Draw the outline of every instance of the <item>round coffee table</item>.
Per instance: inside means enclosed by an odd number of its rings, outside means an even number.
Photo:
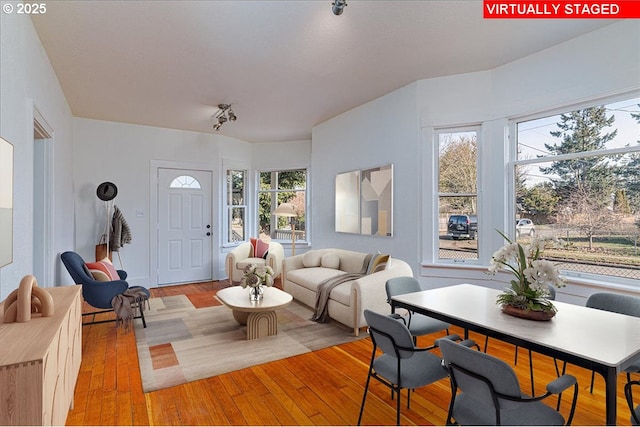
[[[234,317],[240,324],[247,326],[247,340],[255,339],[273,335],[277,335],[277,317],[275,310],[286,306],[292,302],[293,298],[291,295],[275,287],[264,287],[263,299],[259,301],[250,301],[249,296],[249,289],[238,286],[234,286],[217,291],[216,296],[220,301],[231,309]]]

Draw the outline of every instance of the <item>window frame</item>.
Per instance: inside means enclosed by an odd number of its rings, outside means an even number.
[[[481,190],[482,186],[481,160],[482,152],[483,125],[479,123],[451,126],[434,127],[432,131],[432,135],[431,139],[433,160],[432,163],[434,165],[431,185],[433,194],[433,199],[438,203],[434,203],[433,212],[433,231],[435,238],[431,246],[432,255],[430,256],[432,265],[449,266],[455,265],[460,266],[478,266],[482,265],[482,250],[480,242],[483,234],[482,221],[480,213],[480,207],[483,199]],[[455,195],[462,197],[476,197],[476,212],[478,228],[475,241],[477,245],[476,257],[471,259],[457,258],[441,258],[440,253],[440,197],[453,196]],[[440,135],[444,134],[465,133],[471,133],[475,132],[476,142],[476,189],[475,193],[458,193],[440,192]]]
[[[264,168],[255,170],[255,198],[254,219],[253,221],[255,229],[260,233],[260,193],[266,193],[275,194],[289,192],[304,192],[305,205],[303,214],[305,218],[304,238],[300,238],[296,237],[296,246],[301,245],[308,245],[310,240],[309,237],[309,211],[308,207],[309,199],[309,181],[310,177],[309,168],[305,166],[297,167],[293,166],[284,168]],[[305,185],[304,189],[275,189],[263,190],[260,188],[261,176],[262,173],[271,173],[269,174],[284,172],[295,171],[302,170],[305,172]],[[271,240],[278,242],[284,245],[291,244],[291,238],[279,239],[271,236]],[[272,210],[270,218],[271,224],[277,220]],[[295,230],[299,231],[297,225]]]
[[[589,108],[608,105],[626,100],[630,101],[640,97],[640,91],[602,98],[598,98],[583,102],[565,105],[533,114],[511,117],[508,124],[509,132],[512,136],[509,141],[509,152],[507,168],[508,172],[507,191],[508,209],[507,234],[511,239],[515,238],[516,214],[516,166],[523,166],[550,163],[557,161],[596,157],[604,157],[617,154],[640,153],[640,143],[623,147],[555,155],[550,155],[545,157],[525,159],[518,159],[518,124],[525,122],[557,116]],[[587,272],[579,272],[561,269],[561,274],[571,281],[584,284],[620,286],[629,289],[638,289],[638,279]]]
[[[220,222],[221,226],[221,233],[220,237],[222,247],[235,247],[242,243],[247,241],[252,232],[251,226],[252,222],[252,211],[251,206],[252,202],[251,198],[252,194],[250,186],[252,182],[250,178],[251,171],[249,166],[240,162],[236,162],[225,160],[221,172],[221,188],[220,197],[223,199],[221,203],[222,209]],[[227,183],[227,178],[230,171],[240,171],[244,172],[244,203],[240,205],[229,204],[229,187]],[[229,224],[230,226],[230,210],[237,207],[244,208],[244,227],[245,239],[241,241],[232,241],[229,239],[230,233]]]

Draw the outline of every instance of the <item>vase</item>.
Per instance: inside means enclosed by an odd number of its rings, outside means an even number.
[[[261,285],[257,285],[259,286],[249,287],[249,297],[250,301],[261,301],[263,298],[263,286]]]
[[[546,321],[551,320],[555,316],[556,312],[554,311],[540,311],[528,310],[516,307],[509,305],[503,305],[502,308],[503,313],[516,317],[531,320],[542,321]]]

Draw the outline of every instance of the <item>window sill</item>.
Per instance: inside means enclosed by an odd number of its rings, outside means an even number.
[[[611,276],[598,276],[581,273],[560,271],[569,286],[575,286],[584,290],[577,293],[586,295],[593,292],[619,292],[637,294],[640,292],[640,287],[637,280],[613,277]],[[466,263],[430,263],[422,262],[420,266],[420,276],[433,276],[434,270],[445,271],[459,271],[459,275],[450,275],[462,280],[487,281],[490,277],[493,282],[497,279],[504,279],[500,282],[508,283],[508,279],[510,274],[506,272],[498,273],[494,276],[487,275],[488,266]],[[477,271],[483,273],[482,276],[477,275]],[[435,274],[438,278],[443,274]]]
[[[575,285],[590,288],[601,291],[613,291],[638,293],[640,289],[636,280],[605,276],[599,277],[586,277],[581,274],[574,274],[562,273],[566,280],[567,284]]]
[[[489,267],[487,266],[480,265],[478,260],[459,260],[457,261],[445,262],[439,263],[425,262],[421,262],[421,268],[455,269],[474,270],[482,270],[486,271]]]

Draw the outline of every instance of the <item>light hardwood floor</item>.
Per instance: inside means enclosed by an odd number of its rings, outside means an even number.
[[[114,322],[83,327],[83,358],[75,393],[75,404],[67,419],[67,425],[356,425],[371,351],[369,338],[346,344],[146,394],[142,391],[134,333],[116,329]],[[410,410],[403,403],[401,424],[406,425],[444,425],[451,390],[448,380],[443,380],[417,390],[412,396]],[[602,425],[604,421],[604,382],[597,374],[594,394],[589,393],[590,372],[570,365],[567,372],[577,376],[580,387],[577,412],[572,425]],[[372,380],[362,424],[395,425],[395,401],[390,400],[389,389]],[[226,282],[211,282],[200,284],[175,286],[152,289],[152,296],[159,296],[208,292],[226,286]],[[555,376],[552,359],[534,353],[535,383],[538,394]],[[514,346],[490,339],[489,352],[513,364]],[[527,352],[521,349],[516,369],[524,391],[530,390]],[[629,413],[622,390],[626,375],[619,375],[618,425],[629,425]],[[483,337],[471,335],[477,342],[484,343]],[[563,398],[564,410],[568,407],[569,398]],[[424,343],[438,336],[420,338]],[[452,332],[462,333],[454,327]]]

